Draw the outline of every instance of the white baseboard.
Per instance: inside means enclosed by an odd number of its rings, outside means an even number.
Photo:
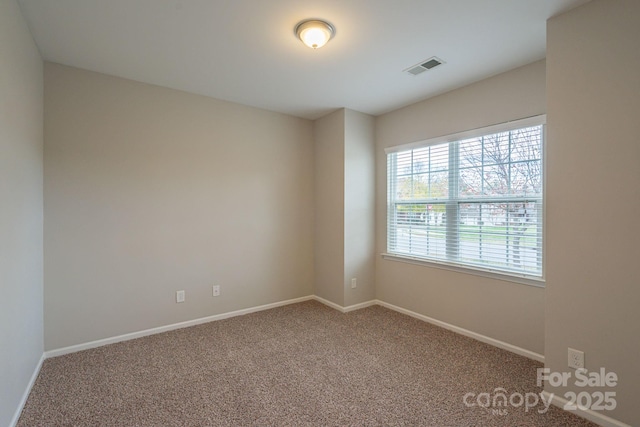
[[[140,338],[146,336],[201,324],[256,312],[310,300],[315,300],[341,312],[346,313],[374,305],[379,305],[472,338],[532,359],[544,362],[544,356],[540,354],[458,327],[400,307],[378,300],[372,300],[344,307],[316,295],[307,296],[254,307],[239,310],[178,323],[93,341],[85,343],[47,351],[44,354],[44,358],[50,358],[124,341]]]
[[[43,353],[40,358],[40,359],[35,368],[25,390],[14,415],[12,419],[9,424],[9,427],[15,427],[17,424],[23,409],[26,403],[32,388],[39,374],[46,356]]]
[[[341,312],[344,312],[344,307],[325,299],[320,297],[314,294],[313,299],[321,303]]]
[[[377,304],[387,308],[410,316],[449,330],[457,333],[497,347],[514,353],[540,362],[544,362],[544,355],[492,338],[436,319],[423,315],[376,299]]]
[[[576,410],[568,411],[597,424],[604,427],[631,427],[631,426],[607,416],[600,412],[598,412],[588,409],[583,409],[577,408]],[[555,406],[565,410],[564,407],[569,401],[562,397],[543,390],[544,399],[548,402],[551,397],[551,403]]]
[[[314,299],[313,295],[282,301],[248,308],[192,320],[154,328],[98,340],[57,349],[51,350],[45,352],[45,358],[55,357],[80,351],[120,342],[140,338],[146,336],[188,327],[210,322],[248,314],[278,307],[297,303]]]
[[[372,300],[357,304],[345,307],[339,305],[314,294],[313,299],[321,303],[339,311],[345,313],[353,311],[371,306],[376,305],[377,301],[376,300]]]
[[[345,313],[374,305],[378,305],[435,325],[491,345],[540,362],[544,362],[544,355],[536,353],[531,351],[478,333],[447,323],[379,300],[373,300],[350,306],[344,307],[320,297],[314,294],[313,299],[339,311]]]
[[[343,308],[343,312],[346,313],[357,310],[372,306],[377,304],[377,300],[372,300],[364,302],[348,306]]]

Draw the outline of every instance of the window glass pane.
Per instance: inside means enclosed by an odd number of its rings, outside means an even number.
[[[508,165],[496,165],[492,166],[485,166],[483,176],[483,194],[489,196],[504,195],[509,193],[509,169]]]
[[[541,159],[541,127],[531,127],[518,130],[512,132],[512,151],[511,160],[515,162],[519,161],[534,160]]]
[[[460,149],[460,168],[473,167],[478,167],[482,165],[482,138],[474,138],[472,139],[464,140],[459,143]]]
[[[486,165],[500,164],[509,162],[510,154],[509,132],[496,134],[483,137],[483,164]]]
[[[411,150],[406,152],[401,152],[396,154],[397,160],[397,176],[411,175],[412,171],[412,154]]]
[[[399,177],[396,184],[397,191],[396,198],[399,200],[411,200],[412,196],[413,182],[413,177],[411,175],[407,176]]]
[[[413,169],[413,173],[425,173],[429,171],[429,147],[424,147],[426,148],[414,150],[413,158],[413,162],[414,167]]]
[[[541,230],[538,223],[540,218],[536,203],[526,203],[461,204],[460,209],[461,224],[460,229],[460,261],[464,261],[474,264],[501,267],[506,270],[523,271],[534,273],[539,272],[541,260],[538,246],[541,236]]]
[[[542,187],[542,174],[541,163],[540,159],[535,161],[516,163],[511,165],[511,194],[524,196],[531,195],[540,195]]]
[[[430,197],[433,198],[440,198],[438,199],[448,198],[449,195],[448,172],[435,172],[431,174],[430,179]]]
[[[469,197],[478,196],[483,193],[483,187],[482,168],[470,168],[468,169],[464,169],[460,171],[459,187],[460,197]]]
[[[431,146],[431,150],[430,154],[431,158],[430,171],[444,171],[448,170],[449,160],[449,144],[440,144],[440,145]]]
[[[420,174],[418,175],[414,175],[413,186],[413,199],[425,199],[429,197],[429,174]]]
[[[446,255],[446,225],[444,217],[445,207],[443,204],[415,204],[407,205],[405,204],[396,206],[397,212],[397,226],[395,240],[395,252],[433,257],[443,259]]]

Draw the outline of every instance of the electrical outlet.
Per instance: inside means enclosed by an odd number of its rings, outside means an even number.
[[[213,288],[213,296],[215,297],[220,296],[220,285],[214,285]]]
[[[584,352],[570,348],[568,348],[568,365],[570,368],[577,369],[584,368]]]
[[[357,280],[356,278],[352,278],[351,281],[351,288],[354,289],[357,287]]]
[[[180,303],[185,302],[185,291],[183,290],[181,290],[176,292],[176,303]]]

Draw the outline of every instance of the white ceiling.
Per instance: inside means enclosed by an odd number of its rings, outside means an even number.
[[[377,115],[545,57],[546,19],[589,0],[189,0],[18,0],[43,57],[50,61],[312,119],[342,107]],[[323,18],[336,26],[336,36],[324,47],[315,51],[304,46],[293,34],[294,25],[304,18]],[[439,56],[446,64],[414,77],[401,71],[432,56]]]

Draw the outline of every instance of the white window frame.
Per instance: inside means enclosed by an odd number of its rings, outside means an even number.
[[[439,137],[386,148],[385,151],[386,155],[411,150],[444,143],[448,143],[535,126],[542,126],[542,156],[541,160],[542,164],[542,243],[541,276],[500,270],[488,267],[466,264],[461,262],[427,258],[400,253],[394,253],[388,248],[389,216],[393,214],[393,208],[389,193],[391,189],[387,187],[387,219],[385,223],[387,243],[387,251],[381,255],[386,260],[398,261],[455,271],[462,273],[475,275],[540,287],[544,287],[545,279],[545,268],[546,240],[545,236],[546,224],[546,146],[546,114],[531,117]],[[385,181],[389,186],[389,175]],[[457,161],[450,157],[449,162]]]

